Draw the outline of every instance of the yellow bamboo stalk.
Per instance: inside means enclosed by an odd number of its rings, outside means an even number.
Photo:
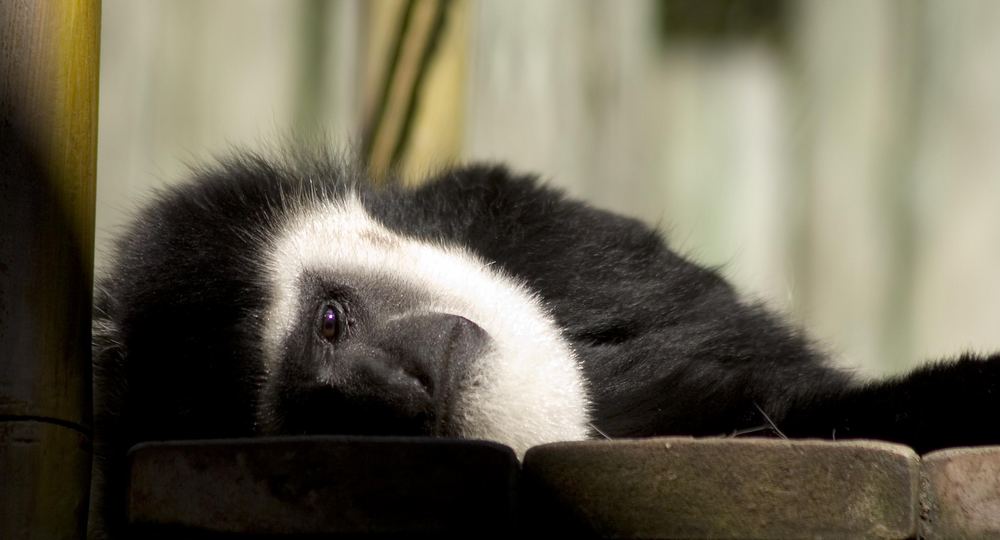
[[[84,537],[90,464],[90,313],[92,281],[100,0],[5,0],[0,3],[0,131],[0,194],[4,205],[0,215],[0,458],[0,539]]]
[[[441,167],[454,164],[461,157],[465,120],[465,99],[467,82],[468,42],[470,7],[466,0],[452,0],[449,5],[448,20],[434,59],[429,68],[415,113],[408,144],[400,164],[402,176],[408,184],[426,178],[428,174]]]
[[[421,177],[428,171],[457,159],[460,151],[463,120],[468,7],[464,0],[411,0],[407,2],[379,2],[371,4],[367,15],[367,45],[365,83],[366,152],[372,172],[380,180],[386,172],[398,173],[406,180]]]

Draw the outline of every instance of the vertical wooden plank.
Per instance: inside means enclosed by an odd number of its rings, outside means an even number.
[[[913,346],[916,358],[952,357],[961,350],[988,351],[1000,349],[1000,281],[996,277],[1000,257],[1000,71],[996,69],[1000,45],[1000,34],[996,30],[996,21],[1000,19],[1000,3],[989,0],[979,0],[951,3],[922,2],[924,13],[918,42],[923,48],[920,58],[920,113],[913,135],[913,169],[911,186],[915,230],[920,243],[913,247]]]
[[[99,0],[45,1],[12,0],[0,3],[0,192],[4,210],[0,216],[0,458],[0,538],[79,538],[83,536],[89,479],[90,367],[90,317],[93,253],[94,185],[96,155],[97,87],[100,9]]]
[[[542,2],[513,0],[502,2],[482,2],[474,4],[472,18],[474,40],[470,48],[470,97],[464,134],[464,153],[469,159],[506,161],[516,165],[519,169],[539,172],[557,181],[570,181],[579,186],[589,182],[593,131],[586,121],[587,104],[584,94],[587,62],[580,45],[588,40],[585,16],[592,3],[584,8],[569,0]],[[583,189],[574,189],[574,193],[582,193]]]
[[[113,239],[130,221],[140,202],[147,200],[153,189],[188,179],[191,164],[208,163],[239,148],[276,154],[300,138],[312,143],[323,135],[339,135],[356,113],[341,108],[340,101],[325,103],[315,123],[293,138],[292,128],[299,113],[302,71],[315,68],[311,62],[300,58],[306,45],[293,37],[302,33],[303,2],[275,2],[271,0],[176,0],[140,2],[129,0],[103,0],[101,99],[98,173],[96,234],[98,276],[109,260]],[[344,18],[326,39],[350,47],[353,20]],[[332,4],[326,15],[335,21],[339,12],[350,11],[352,2]],[[321,70],[327,89],[334,79],[330,67]],[[343,53],[323,54],[323,61],[335,63]],[[338,83],[349,89],[354,77],[343,77]]]
[[[886,315],[894,312],[888,302],[896,277],[892,273],[897,255],[894,235],[906,232],[894,228],[895,217],[889,203],[886,178],[895,175],[893,159],[897,156],[899,135],[909,129],[904,114],[907,110],[907,51],[898,48],[897,24],[903,24],[902,12],[892,3],[871,3],[855,0],[838,2],[809,1],[800,4],[794,42],[798,97],[801,110],[796,116],[796,167],[801,183],[793,197],[802,203],[796,205],[796,246],[797,256],[795,309],[820,339],[837,343],[848,365],[862,364],[876,372],[891,367],[890,350],[883,339],[901,324]]]

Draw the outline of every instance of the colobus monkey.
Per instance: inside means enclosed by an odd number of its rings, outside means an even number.
[[[921,452],[947,446],[1000,443],[1000,358],[963,357],[895,379],[864,383],[831,366],[809,338],[760,305],[742,299],[718,273],[681,257],[652,229],[635,220],[593,208],[502,166],[481,165],[447,169],[416,188],[372,185],[362,170],[331,160],[276,162],[245,154],[196,174],[192,182],[161,192],[118,240],[113,266],[97,287],[94,329],[96,463],[94,496],[98,520],[113,520],[123,486],[125,451],[143,440],[319,433],[417,435],[488,439],[507,444],[520,454],[535,444],[600,436],[725,435],[768,428],[791,437],[875,438],[906,443]]]

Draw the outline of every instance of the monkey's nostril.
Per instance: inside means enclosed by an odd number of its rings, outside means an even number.
[[[403,367],[403,374],[418,383],[428,396],[433,397],[435,389],[435,381],[433,376],[420,366],[411,364]]]

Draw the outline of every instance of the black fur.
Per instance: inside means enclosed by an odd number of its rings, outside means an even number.
[[[114,267],[98,288],[94,342],[97,403],[96,530],[119,518],[124,451],[141,440],[253,435],[262,373],[259,338],[265,293],[259,260],[262,237],[299,203],[337,197],[349,187],[358,190],[368,211],[397,233],[426,240],[462,245],[520,279],[541,297],[582,362],[594,406],[593,425],[607,436],[778,434],[791,437],[878,438],[909,444],[921,452],[941,447],[1000,442],[1000,426],[993,417],[1000,403],[1000,358],[962,358],[957,362],[924,368],[907,377],[864,385],[830,366],[808,338],[759,305],[743,300],[717,272],[694,264],[670,250],[660,234],[637,221],[592,208],[499,166],[475,166],[446,171],[417,189],[374,188],[357,171],[338,165],[288,165],[245,156],[198,175],[194,182],[162,193],[120,240]]]

